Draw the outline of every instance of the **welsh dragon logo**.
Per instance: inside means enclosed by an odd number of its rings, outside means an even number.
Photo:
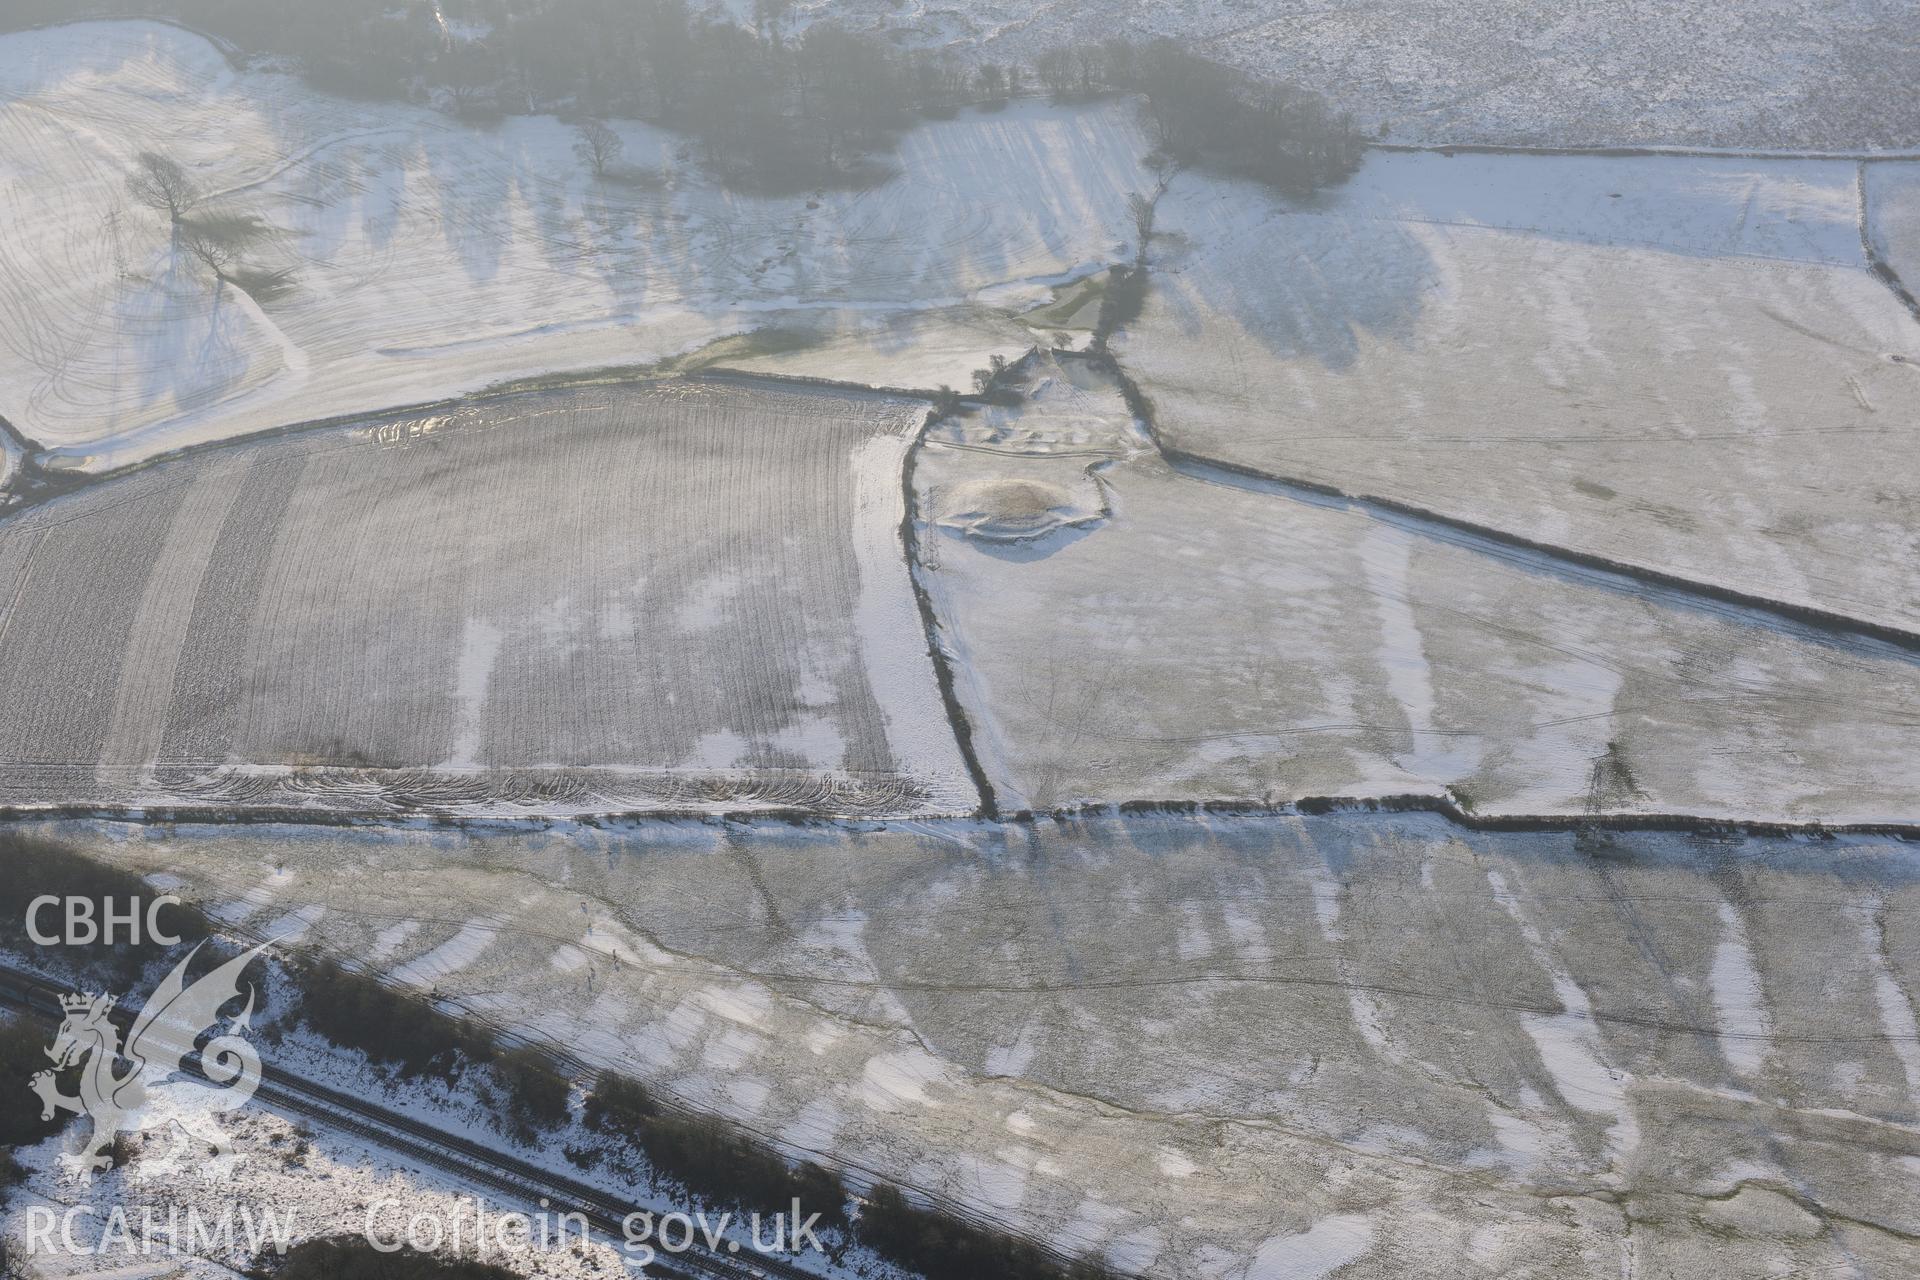
[[[160,1168],[142,1163],[142,1175],[173,1170],[180,1135],[213,1150],[205,1171],[213,1177],[230,1173],[234,1145],[215,1117],[243,1106],[257,1090],[262,1075],[258,1050],[243,1037],[254,1009],[254,989],[248,984],[244,1009],[198,1051],[201,1079],[185,1074],[184,1067],[200,1037],[220,1020],[220,1009],[240,995],[239,974],[269,944],[261,943],[188,985],[184,977],[198,946],[173,968],[135,1018],[123,1044],[119,1028],[109,1019],[116,1000],[111,994],[73,994],[60,998],[64,1018],[47,1053],[55,1067],[35,1073],[28,1084],[43,1102],[43,1120],[63,1109],[91,1119],[93,1131],[80,1153],[62,1156],[62,1166],[85,1182],[112,1164],[111,1145],[116,1135],[171,1128],[177,1131],[175,1150]],[[55,1073],[83,1063],[77,1097],[60,1093]]]

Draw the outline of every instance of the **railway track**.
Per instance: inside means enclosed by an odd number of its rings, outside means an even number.
[[[624,1220],[633,1207],[589,1184],[429,1126],[413,1118],[264,1064],[257,1096],[274,1108],[301,1115],[531,1208],[547,1200],[551,1211],[579,1212],[592,1228],[617,1243],[624,1240]],[[658,1255],[640,1274],[672,1280],[820,1280],[819,1274],[770,1255],[712,1249],[697,1237],[684,1252]],[[0,1003],[57,1020],[60,1015],[58,997],[66,992],[62,985],[0,963]]]

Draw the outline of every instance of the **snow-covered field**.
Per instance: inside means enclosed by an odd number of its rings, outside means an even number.
[[[483,132],[426,109],[332,99],[283,74],[234,71],[210,43],[170,26],[127,22],[77,24],[0,37],[0,370],[0,412],[69,467],[106,468],[189,443],[294,421],[431,400],[529,373],[659,361],[759,327],[840,334],[805,371],[895,386],[957,382],[1010,346],[1006,330],[954,309],[1049,300],[1048,286],[1101,268],[1127,250],[1126,192],[1150,185],[1138,163],[1145,149],[1127,104],[1068,111],[1033,104],[916,128],[900,142],[897,177],[868,189],[769,199],[733,195],[702,176],[673,134],[622,123],[632,180],[598,182],[572,152],[572,130],[552,117],[516,118]],[[214,207],[255,212],[278,231],[254,265],[292,270],[292,290],[265,304],[213,280],[172,249],[165,218],[131,201],[124,182],[142,149],[178,159]]]
[[[1122,802],[1440,795],[1477,814],[1685,814],[1800,823],[1915,820],[1920,674],[1913,647],[1792,620],[1797,607],[1920,634],[1920,328],[1868,256],[1920,284],[1920,162],[1374,154],[1348,185],[1305,204],[1188,170],[1159,199],[1145,307],[1100,354],[1094,317],[1134,246],[1128,196],[1157,186],[1130,104],[1016,105],[908,130],[889,178],[864,189],[759,199],[717,187],[672,134],[620,123],[630,173],[595,181],[552,117],[476,129],[420,107],[335,100],[159,24],[100,21],[0,37],[0,411],[70,492],[56,497],[0,434],[0,493],[33,503],[0,518],[0,805],[370,814],[385,827],[28,823],[179,888],[232,928],[317,946],[803,1149],[1168,1280],[1920,1272],[1920,863],[1899,839],[1472,832],[1428,814],[976,821],[965,739],[1005,810]],[[1874,147],[1919,141],[1920,106],[1885,48],[1905,15],[1866,0],[1721,6],[1319,5],[853,2],[834,12],[974,59],[1024,57],[1059,39],[1176,32],[1237,63],[1321,87],[1402,137]],[[213,208],[274,227],[247,265],[291,272],[284,294],[214,285],[124,182],[142,149],[178,158]],[[334,1151],[271,1172],[277,1189],[338,1211],[388,1184],[424,1206],[451,1189]],[[928,424],[930,401],[1039,342],[1086,351],[1032,356],[984,396]],[[805,824],[606,816],[779,808],[846,818]],[[430,828],[421,814],[536,821]]]
[[[1840,162],[1375,155],[1346,188],[1303,208],[1236,183],[1183,173],[1160,202],[1148,304],[1113,346],[1155,405],[1161,437],[1169,446],[1354,493],[1378,496],[1613,560],[1905,630],[1920,628],[1920,472],[1920,325],[1865,264],[1856,165]]]
[[[1913,49],[1909,10],[1880,0],[1749,0],[1729,5],[1649,4],[1628,0],[1546,6],[1522,0],[1443,0],[1390,4],[1357,0],[797,0],[796,23],[825,18],[893,33],[896,40],[950,50],[967,59],[1028,62],[1053,45],[1096,43],[1119,34],[1139,40],[1168,36],[1258,75],[1300,83],[1354,112],[1370,131],[1386,125],[1395,140],[1575,145],[1668,144],[1809,149],[1913,147],[1920,144],[1920,100],[1908,91]],[[752,12],[747,0],[730,5],[743,19]]]
[[[10,488],[24,459],[25,447],[5,427],[0,427],[0,511],[4,511],[12,502]]]
[[[1920,289],[1920,162],[1886,162],[1863,166],[1862,181],[1868,217],[1868,229],[1877,252],[1895,272],[1909,291]]]
[[[558,812],[793,806],[836,812],[969,812],[977,802],[941,705],[900,542],[902,457],[926,410],[916,402],[801,387],[778,391],[709,379],[497,396],[434,417],[404,416],[230,446],[160,463],[28,510],[0,528],[0,795],[9,803],[209,804],[367,811]]]
[[[1434,817],[1377,815],[1276,820],[1140,819],[1013,826],[910,822],[860,830],[687,823],[490,836],[265,829],[50,826],[137,870],[167,873],[242,928],[266,932],[304,908],[305,939],[400,979],[430,964],[437,992],[786,1141],[1017,1221],[1036,1235],[1097,1250],[1143,1274],[1189,1280],[1338,1273],[1344,1277],[1736,1275],[1912,1273],[1920,1224],[1920,1042],[1912,1003],[1920,985],[1920,867],[1900,841],[1467,834]],[[487,922],[483,946],[447,946],[477,919]]]
[[[377,1240],[404,1241],[413,1216],[421,1215],[417,1237],[425,1241],[434,1223],[445,1237],[458,1222],[470,1250],[478,1211],[486,1212],[490,1232],[505,1212],[538,1212],[538,1207],[503,1204],[497,1198],[343,1136],[272,1113],[257,1103],[223,1124],[241,1154],[230,1181],[148,1172],[146,1152],[85,1188],[54,1167],[64,1144],[58,1137],[24,1153],[31,1176],[9,1199],[7,1218],[11,1248],[36,1280],[81,1280],[108,1275],[186,1280],[225,1280],[249,1275],[257,1257],[271,1257],[281,1245],[328,1237],[364,1237],[371,1219]],[[590,1280],[623,1274],[624,1266],[614,1246],[595,1236],[582,1243],[577,1224],[569,1222],[566,1246],[542,1248],[519,1238],[489,1239],[483,1260],[530,1279]],[[68,1231],[30,1239],[36,1220],[59,1222],[69,1214]],[[147,1147],[165,1149],[166,1137],[157,1134],[144,1139]],[[546,1218],[551,1235],[559,1235],[557,1209]],[[195,1213],[204,1225],[200,1240],[190,1234]],[[225,1215],[233,1224],[230,1235],[216,1228]],[[168,1249],[169,1214],[178,1231]],[[143,1241],[142,1229],[147,1221],[157,1226]]]
[[[1023,376],[1024,408],[985,410],[936,425],[915,461],[923,569],[980,753],[1001,804],[1010,810],[1150,799],[1285,803],[1316,795],[1450,794],[1484,813],[1652,812],[1795,820],[1898,820],[1920,804],[1910,763],[1920,757],[1920,670],[1909,655],[1872,643],[1848,643],[1765,617],[1563,565],[1204,468],[1170,468],[1133,423],[1115,385],[1084,362],[1040,360]],[[958,516],[1038,485],[1054,496],[1048,516],[1017,544],[985,538]]]
[[[497,1187],[473,1182],[258,1095],[236,1112],[205,1117],[231,1139],[233,1152],[223,1174],[197,1159],[165,1129],[146,1130],[128,1142],[127,1163],[83,1185],[59,1161],[91,1134],[84,1119],[40,1144],[13,1152],[29,1177],[11,1192],[0,1231],[36,1280],[121,1274],[197,1279],[247,1275],[257,1259],[309,1239],[337,1237],[430,1241],[437,1225],[444,1252],[477,1256],[518,1276],[578,1280],[637,1274],[648,1254],[585,1224],[573,1203],[503,1198]],[[573,1182],[585,1182],[628,1212],[651,1216],[635,1222],[635,1235],[657,1255],[686,1251],[676,1223],[662,1236],[643,1228],[673,1214],[698,1215],[695,1239],[752,1259],[756,1237],[764,1247],[779,1234],[778,1225],[747,1216],[691,1203],[622,1139],[587,1127],[581,1115],[584,1094],[574,1090],[567,1119],[539,1130],[518,1133],[494,1108],[507,1089],[491,1068],[467,1065],[452,1078],[407,1077],[329,1042],[306,1028],[270,974],[254,1041],[273,1071],[340,1092]],[[818,1230],[819,1251],[804,1245],[784,1260],[825,1276],[894,1277],[899,1273],[833,1228]],[[72,1248],[60,1230],[32,1235],[47,1210],[68,1220]],[[509,1214],[529,1215],[529,1231],[502,1221]],[[43,955],[16,958],[44,971]],[[846,1252],[838,1267],[823,1250]],[[116,1208],[127,1229],[117,1233]],[[231,1233],[218,1227],[230,1215]]]

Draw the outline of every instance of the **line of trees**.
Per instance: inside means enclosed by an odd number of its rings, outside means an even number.
[[[796,1198],[805,1213],[820,1213],[822,1224],[844,1232],[850,1224],[859,1242],[895,1264],[934,1280],[1118,1280],[1117,1274],[1091,1259],[1067,1262],[1009,1232],[995,1230],[942,1211],[913,1204],[899,1189],[884,1183],[876,1185],[860,1209],[857,1222],[850,1222],[847,1193],[838,1175],[812,1162],[793,1166],[760,1139],[714,1117],[670,1114],[657,1105],[641,1083],[615,1073],[602,1073],[588,1097],[583,1117],[588,1127],[613,1135],[644,1153],[648,1163],[693,1196],[717,1207],[773,1213],[787,1209]]]
[[[14,1156],[16,1148],[33,1145],[61,1130],[72,1117],[70,1113],[57,1111],[51,1119],[42,1119],[42,1104],[38,1095],[25,1086],[35,1072],[50,1067],[44,1051],[50,1040],[50,1029],[34,1020],[10,1014],[0,1015],[0,1086],[0,1147],[0,1208],[5,1205],[9,1191],[23,1179],[26,1172]],[[64,1075],[60,1078],[63,1091],[72,1092],[75,1082]]]
[[[626,1143],[668,1180],[709,1205],[766,1213],[785,1212],[796,1198],[844,1243],[850,1233],[881,1255],[932,1280],[1114,1280],[1114,1273],[1094,1262],[1065,1263],[1014,1235],[912,1203],[891,1185],[877,1185],[853,1222],[847,1190],[837,1174],[815,1163],[793,1164],[762,1139],[722,1118],[672,1111],[659,1105],[641,1082],[607,1071],[595,1080],[581,1116],[586,1127]],[[526,1140],[567,1121],[570,1083],[540,1055],[528,1049],[501,1050],[484,1026],[446,1014],[422,994],[399,991],[323,958],[294,964],[290,1000],[276,1000],[325,1037],[407,1075],[460,1079],[469,1068],[485,1063],[506,1094],[482,1094]],[[0,947],[27,951],[25,905],[41,893],[124,899],[154,892],[140,877],[53,842],[0,829],[0,858],[12,873],[0,882]],[[293,1250],[284,1264],[259,1273],[283,1280],[392,1280],[418,1274],[332,1240]],[[149,942],[61,949],[82,981],[141,983],[171,949]],[[23,1173],[11,1151],[58,1130],[61,1121],[40,1122],[38,1098],[22,1087],[0,1095],[0,1200]],[[42,1066],[49,1028],[33,1019],[0,1018],[0,1083]],[[161,923],[191,943],[210,937],[209,923],[196,908],[170,906]],[[501,1280],[498,1271],[456,1269],[437,1273],[449,1280]]]
[[[980,1226],[930,1208],[915,1207],[898,1189],[883,1183],[875,1187],[862,1210],[858,1228],[859,1241],[883,1257],[930,1280],[972,1280],[989,1275],[997,1280],[1120,1280],[1117,1274],[1093,1259],[1064,1262],[1021,1238]]]
[[[566,1121],[569,1083],[541,1057],[525,1049],[501,1050],[483,1025],[447,1014],[423,996],[400,991],[324,957],[306,957],[285,971],[296,988],[284,1003],[303,1023],[335,1044],[362,1051],[372,1062],[392,1068],[403,1078],[432,1077],[455,1081],[470,1065],[487,1064],[504,1092],[505,1117],[523,1137]],[[0,880],[0,949],[30,955],[42,950],[27,934],[28,903],[42,894],[126,903],[132,897],[149,902],[157,891],[136,874],[95,860],[60,844],[0,829],[0,861],[10,873]],[[114,991],[139,991],[162,962],[177,958],[177,949],[144,937],[136,944],[126,939],[61,946],[57,958],[72,969],[76,980]],[[160,926],[188,946],[208,939],[212,932],[205,915],[191,904],[168,904],[158,913]],[[234,952],[230,944],[216,939],[195,969],[210,967]],[[42,927],[57,928],[55,911],[44,911]],[[249,982],[277,980],[269,973],[250,976]],[[32,1101],[37,1116],[38,1101],[22,1089],[19,1095]],[[9,1041],[0,1038],[0,1056]]]
[[[372,1062],[395,1069],[402,1078],[430,1077],[460,1082],[469,1068],[485,1065],[502,1092],[481,1086],[480,1098],[516,1139],[528,1143],[568,1120],[571,1082],[542,1055],[529,1047],[502,1049],[484,1025],[446,1013],[425,995],[393,989],[374,976],[346,969],[328,958],[309,958],[292,970],[298,989],[294,1012],[307,1026],[338,1046],[361,1050]]]
[[[615,1137],[642,1153],[651,1167],[693,1196],[715,1207],[770,1214],[785,1212],[796,1199],[807,1213],[820,1213],[822,1225],[833,1229],[846,1226],[847,1194],[837,1175],[814,1163],[793,1166],[765,1143],[718,1118],[670,1113],[658,1106],[642,1084],[618,1073],[602,1072],[586,1102],[583,1119],[588,1127]]]
[[[231,284],[246,291],[261,303],[279,297],[294,286],[291,270],[259,268],[245,261],[249,251],[269,240],[274,232],[259,216],[236,208],[210,203],[184,168],[167,155],[151,151],[141,151],[126,178],[126,188],[134,201],[167,218],[174,246],[201,264],[212,276],[216,286]]]
[[[1334,111],[1321,96],[1293,85],[1264,81],[1201,56],[1166,38],[1139,45],[1119,38],[1101,44],[1050,49],[1035,61],[1035,78],[1059,102],[1119,92],[1141,95],[1145,117],[1161,154],[1175,163],[1209,166],[1265,182],[1291,194],[1303,195],[1344,180],[1361,164],[1367,142],[1349,116]]]
[[[482,1028],[444,1013],[422,999],[387,986],[373,978],[345,969],[330,959],[309,960],[297,973],[301,990],[296,1015],[313,1030],[334,1043],[363,1051],[372,1061],[395,1069],[402,1078],[431,1077],[452,1080],[466,1063],[489,1063],[496,1053],[492,1037]]]
[[[1160,151],[1178,162],[1210,165],[1302,194],[1345,178],[1358,164],[1365,142],[1350,122],[1309,91],[1254,79],[1162,39],[1141,45],[1120,39],[1048,50],[1031,66],[967,63],[947,51],[909,49],[823,21],[791,32],[786,0],[755,0],[751,25],[680,0],[333,0],[147,0],[135,7],[181,19],[250,50],[294,56],[318,88],[356,96],[434,100],[477,122],[512,112],[554,112],[589,119],[616,117],[651,121],[690,134],[709,164],[737,185],[776,191],[871,179],[892,135],[917,117],[944,117],[969,104],[996,104],[1038,88],[1063,101],[1114,93],[1140,94]],[[603,137],[582,156],[603,177],[618,151]],[[59,10],[68,0],[20,0]]]
[[[123,907],[131,897],[150,902],[157,891],[134,873],[84,857],[60,845],[0,829],[0,861],[7,873],[0,877],[0,949],[29,956],[44,950],[28,933],[28,907],[41,895],[91,899],[96,905],[109,898]],[[139,942],[129,941],[123,928],[111,945],[98,940],[59,947],[55,957],[104,989],[123,991],[138,981],[150,966],[169,955],[171,949],[143,933]],[[191,945],[209,937],[209,925],[201,912],[189,904],[168,904],[157,912],[161,929]],[[58,911],[42,909],[41,929],[59,930]]]
[[[282,1258],[266,1253],[245,1274],[255,1280],[523,1280],[515,1271],[474,1258],[436,1256],[407,1248],[383,1253],[362,1235],[307,1239],[291,1248]]]
[[[37,1021],[9,1014],[0,1014],[0,1210],[6,1210],[16,1189],[30,1174],[15,1155],[18,1148],[35,1145],[63,1129],[72,1116],[65,1112],[56,1112],[51,1119],[43,1119],[40,1097],[24,1085],[33,1074],[49,1065],[43,1052],[51,1030]],[[28,1275],[10,1237],[0,1233],[0,1276],[10,1280]],[[60,1079],[62,1092],[73,1092],[76,1086],[74,1078]],[[78,1074],[70,1069],[63,1077]]]

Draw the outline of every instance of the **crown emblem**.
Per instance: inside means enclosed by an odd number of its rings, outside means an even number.
[[[78,1013],[90,1011],[97,1004],[103,1009],[110,1008],[114,997],[104,994],[98,996],[84,993],[76,993],[60,996],[60,1003],[63,1010],[68,1013]]]

